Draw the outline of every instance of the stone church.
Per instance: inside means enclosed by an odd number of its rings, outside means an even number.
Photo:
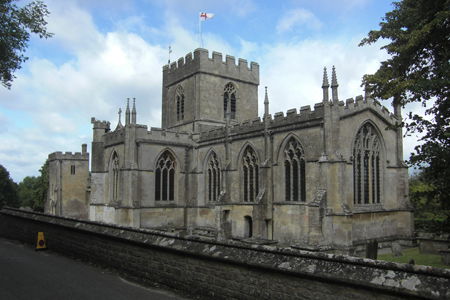
[[[82,153],[54,153],[50,155],[50,191],[45,211],[59,215],[85,217],[91,220],[135,227],[156,229],[220,239],[239,239],[249,242],[275,242],[307,249],[324,249],[344,253],[353,253],[374,239],[386,246],[393,241],[408,241],[413,235],[413,216],[408,197],[408,168],[403,164],[402,131],[394,125],[401,121],[400,107],[394,107],[394,114],[367,95],[341,101],[338,95],[338,84],[334,67],[331,76],[331,85],[325,68],[323,76],[323,100],[312,107],[302,106],[272,115],[269,110],[269,99],[266,89],[263,118],[258,116],[259,64],[228,56],[213,51],[211,58],[206,49],[197,49],[177,61],[163,67],[162,104],[162,128],[151,128],[137,123],[136,103],[127,104],[124,125],[120,119],[116,128],[111,128],[110,123],[92,118],[93,132],[90,174],[88,170],[89,158],[84,145]],[[67,193],[63,195],[65,189],[75,189],[79,193]]]

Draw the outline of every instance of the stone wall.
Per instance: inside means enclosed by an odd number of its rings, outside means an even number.
[[[445,299],[450,298],[450,271],[420,266],[398,264],[329,254],[314,253],[287,248],[278,248],[270,246],[247,245],[235,242],[219,243],[192,237],[182,237],[172,234],[155,231],[114,226],[11,209],[5,209],[0,212],[0,236],[19,240],[31,244],[35,243],[38,230],[45,232],[48,247],[52,250],[116,269],[129,278],[150,284],[156,283],[198,297],[221,299],[297,299],[301,298],[316,299],[388,299],[418,298]]]

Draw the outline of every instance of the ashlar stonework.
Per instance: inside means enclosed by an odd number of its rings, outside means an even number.
[[[220,239],[240,239],[257,243],[274,243],[301,248],[356,254],[360,253],[369,241],[377,240],[380,246],[389,248],[392,241],[408,242],[413,234],[413,216],[408,197],[408,178],[407,169],[403,162],[402,130],[394,125],[401,121],[400,107],[394,107],[394,114],[367,95],[341,101],[338,95],[338,83],[333,66],[330,86],[325,69],[322,86],[324,98],[312,108],[307,106],[270,115],[269,101],[266,89],[263,118],[258,117],[259,64],[240,59],[236,65],[235,58],[214,52],[210,58],[206,49],[198,49],[177,61],[163,67],[162,104],[162,128],[151,128],[138,124],[135,102],[126,106],[124,126],[120,121],[113,131],[109,122],[92,119],[93,133],[90,176],[85,172],[85,186],[66,185],[68,189],[79,189],[79,196],[86,195],[90,220],[135,227],[165,230]],[[65,201],[63,196],[50,198],[46,211],[62,215],[77,215],[70,209],[64,210],[52,209]],[[72,176],[50,176],[50,189],[72,180]],[[56,165],[50,164],[51,175]],[[59,161],[66,162],[63,156]]]

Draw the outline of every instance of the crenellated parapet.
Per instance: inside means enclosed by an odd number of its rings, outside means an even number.
[[[287,125],[293,123],[297,123],[308,122],[312,120],[315,120],[323,118],[324,110],[323,103],[316,103],[314,106],[314,110],[311,110],[311,106],[307,105],[301,107],[298,113],[296,108],[290,109],[286,112],[285,116],[283,112],[278,112],[273,115],[273,118],[270,123],[270,127],[277,127],[283,125]]]
[[[355,114],[360,113],[365,110],[371,110],[386,121],[393,124],[397,121],[397,117],[378,101],[372,98],[365,98],[361,95],[355,97],[355,99],[351,98],[347,99],[345,102],[343,101],[338,102],[341,118],[349,117]]]
[[[109,121],[105,121],[97,120],[93,117],[91,119],[91,124],[93,124],[93,129],[106,129],[104,130],[109,131],[110,129],[110,123]]]
[[[63,152],[57,151],[59,152],[54,152],[50,154],[49,153],[48,159],[50,163],[50,161],[61,160],[87,160],[89,159],[89,155],[88,153],[74,152],[75,153],[69,152]]]
[[[181,131],[176,131],[164,129],[153,127],[151,127],[150,130],[143,131],[138,134],[136,140],[139,144],[141,142],[150,143],[164,143],[168,145],[171,144],[179,144],[184,146],[188,145],[192,145],[194,142],[192,133]]]
[[[286,116],[283,112],[278,112],[273,115],[267,115],[269,122],[269,130],[273,128],[295,124],[299,124],[307,122],[320,120],[323,118],[324,110],[324,103],[316,103],[312,111],[310,105],[301,107],[298,113],[296,108],[290,109],[286,112]],[[265,128],[264,120],[259,117],[253,119],[244,121],[230,127],[230,135],[236,135],[254,132],[262,132]],[[225,138],[226,132],[225,127],[219,127],[214,129],[206,131],[200,133],[200,141]]]
[[[223,54],[216,52],[212,52],[212,56],[210,59],[208,50],[199,48],[192,53],[188,54],[177,61],[163,67],[163,83],[165,87],[169,86],[179,81],[196,73],[205,73],[222,77],[226,77],[234,80],[243,81],[254,84],[259,84],[259,64],[255,62],[251,62],[249,67],[247,60],[239,58],[236,64],[235,57],[227,55],[225,57],[225,62],[223,59]]]

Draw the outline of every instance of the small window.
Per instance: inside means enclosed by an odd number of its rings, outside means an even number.
[[[185,103],[184,89],[180,86],[178,86],[176,90],[176,109],[177,121],[181,121],[184,120],[184,115],[185,109],[184,111]]]
[[[75,175],[75,165],[71,165],[71,175]]]
[[[236,116],[236,90],[235,86],[231,83],[229,83],[225,86],[224,93],[224,118],[226,118],[226,116],[228,108],[230,109],[230,118],[235,120]]]

